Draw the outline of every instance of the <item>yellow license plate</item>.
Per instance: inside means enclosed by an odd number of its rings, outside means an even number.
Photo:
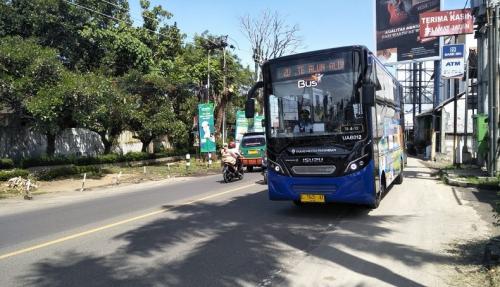
[[[325,202],[325,198],[324,195],[320,194],[301,194],[300,197],[300,201],[303,202],[316,202],[323,203]]]
[[[248,154],[258,154],[258,151],[256,150],[250,150],[249,149]]]

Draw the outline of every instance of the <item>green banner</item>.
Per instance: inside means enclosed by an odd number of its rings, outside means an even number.
[[[214,123],[214,118],[213,114],[214,110],[214,106],[212,102],[207,104],[198,104],[198,126],[200,142],[200,152],[216,152],[215,134]]]
[[[245,111],[237,111],[236,114],[236,128],[235,133],[236,131],[235,137],[236,143],[240,143],[242,137],[248,130],[248,120],[245,116]]]

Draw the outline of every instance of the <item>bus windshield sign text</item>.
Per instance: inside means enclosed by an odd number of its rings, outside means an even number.
[[[346,64],[344,58],[339,58],[337,59],[331,59],[322,61],[312,62],[281,67],[278,67],[276,71],[276,76],[277,80],[281,80],[285,79],[292,78],[319,73],[323,73],[334,72],[342,71],[346,69]]]

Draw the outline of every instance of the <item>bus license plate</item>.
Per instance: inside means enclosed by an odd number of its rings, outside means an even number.
[[[249,150],[248,154],[258,154],[258,151],[256,150]]]
[[[300,201],[303,202],[308,202],[323,203],[325,202],[325,198],[324,195],[320,194],[301,194],[300,197]]]

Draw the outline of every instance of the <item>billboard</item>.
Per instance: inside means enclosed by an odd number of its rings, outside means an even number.
[[[214,110],[214,103],[209,103],[205,104],[198,104],[198,121],[200,144],[200,152],[216,152],[216,147],[214,131],[215,131],[214,124],[214,118],[213,114]]]
[[[464,75],[465,65],[464,44],[452,44],[448,45],[444,45],[442,48],[442,61],[441,74],[442,78],[450,79],[455,78],[461,79]]]
[[[421,39],[419,35],[420,14],[440,10],[441,0],[375,0],[376,25],[376,42],[377,56],[383,63],[391,63],[414,60],[439,56],[439,38],[431,38]]]
[[[456,10],[452,10],[436,12],[428,12],[420,15],[420,38],[422,39],[430,37],[436,37],[449,35],[466,34],[470,34],[474,32],[473,21],[473,17],[471,13],[471,9],[458,9]]]
[[[248,132],[264,132],[265,130],[263,126],[262,127],[262,122],[265,116],[256,114],[253,119],[247,119],[245,115],[245,111],[236,111],[236,123],[235,140],[238,146],[244,134]]]

